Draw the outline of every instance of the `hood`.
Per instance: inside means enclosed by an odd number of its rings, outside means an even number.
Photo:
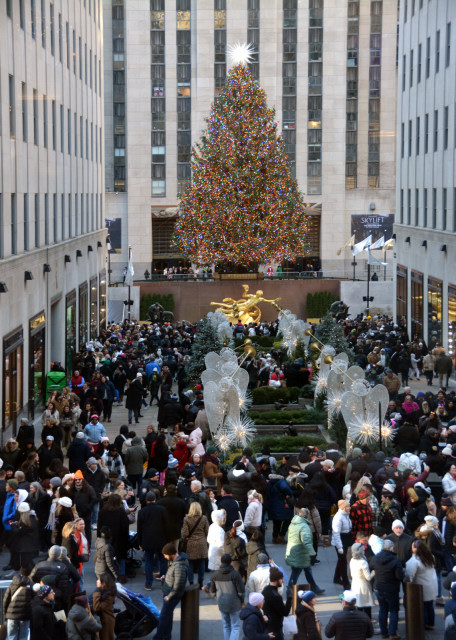
[[[212,510],[211,516],[212,522],[220,526],[222,526],[223,521],[226,516],[226,514],[225,510],[221,509],[213,511]]]
[[[256,615],[262,618],[262,614],[261,613],[257,608],[252,605],[248,603],[247,603],[243,609],[241,609],[239,616],[241,620],[245,620],[248,616],[253,615],[251,614]]]
[[[68,618],[77,623],[82,621],[82,620],[88,616],[88,611],[81,606],[76,604],[74,604],[69,612],[68,617]]]
[[[305,517],[297,515],[295,515],[292,520],[291,523],[294,524],[300,524],[304,523],[310,526],[310,522]]]
[[[16,452],[19,446],[17,442],[16,443],[15,441],[14,446],[10,447],[9,448],[8,443],[4,446],[3,451],[5,453],[11,453]]]
[[[140,436],[135,436],[131,441],[131,446],[142,446],[142,440]]]
[[[28,492],[26,490],[22,489],[18,489],[17,491],[18,495],[17,506],[18,508],[20,504],[25,501],[28,496]]]
[[[96,551],[106,546],[106,539],[104,538],[98,537],[96,540],[95,547]]]
[[[271,481],[276,482],[282,480],[284,480],[284,478],[282,475],[278,474],[269,474],[268,479]]]
[[[186,453],[188,450],[186,442],[182,441],[184,440],[180,440],[176,443],[175,452],[177,452]]]
[[[240,470],[234,469],[232,472],[234,477],[240,477],[246,473],[245,470]]]

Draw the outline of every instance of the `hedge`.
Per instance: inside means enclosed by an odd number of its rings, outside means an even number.
[[[322,424],[325,420],[325,413],[313,409],[308,410],[286,410],[264,411],[250,411],[249,415],[255,424],[274,425],[287,425],[290,421],[296,424]]]
[[[265,446],[269,446],[272,452],[291,452],[295,451],[297,452],[307,446],[318,446],[321,450],[326,450],[327,444],[325,440],[319,436],[306,435],[297,437],[289,436],[269,436],[256,438],[250,445],[253,451],[257,453],[261,451]]]
[[[316,293],[307,293],[306,306],[306,316],[309,318],[322,318],[329,310],[332,303],[339,299],[329,291],[317,291]]]
[[[300,396],[307,399],[313,399],[314,397],[314,393],[315,389],[313,385],[311,384],[307,384],[302,387],[300,392]]]
[[[140,320],[149,320],[148,311],[151,304],[158,303],[162,306],[164,310],[169,311],[174,311],[175,305],[174,297],[172,293],[164,294],[155,293],[153,294],[145,294],[141,297],[140,308]]]
[[[264,348],[272,348],[275,342],[280,341],[274,336],[255,336],[251,338],[253,345]],[[245,338],[236,338],[234,341],[236,347],[241,346],[244,342]]]
[[[285,403],[290,402],[296,402],[300,395],[300,390],[298,387],[280,388],[266,386],[251,389],[253,405],[270,404],[277,402],[281,402]]]

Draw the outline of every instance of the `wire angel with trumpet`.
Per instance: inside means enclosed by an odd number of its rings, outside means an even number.
[[[291,357],[297,346],[299,341],[303,341],[306,349],[310,340],[310,334],[308,330],[311,326],[310,324],[298,319],[296,315],[291,313],[289,310],[281,310],[278,316],[279,322],[277,334],[282,336],[282,346],[287,349],[288,356]]]

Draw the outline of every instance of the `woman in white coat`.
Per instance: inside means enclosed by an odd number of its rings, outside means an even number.
[[[423,588],[423,608],[425,629],[429,630],[433,630],[435,621],[434,601],[437,596],[438,592],[437,574],[436,574],[434,557],[424,541],[419,540],[415,540],[412,544],[412,557],[406,562],[405,571],[405,581],[417,584],[421,584]]]
[[[350,585],[347,573],[347,558],[346,556],[347,550],[354,540],[351,533],[352,525],[349,515],[350,509],[350,505],[348,501],[342,500],[338,500],[338,510],[332,521],[332,531],[331,544],[335,547],[337,554],[337,563],[335,569],[333,580],[334,584],[342,584],[345,589],[349,589]]]
[[[449,496],[454,504],[456,504],[456,465],[452,464],[448,472],[443,476],[442,481],[442,485],[444,493]]]
[[[352,556],[350,563],[350,571],[352,579],[351,590],[356,596],[356,604],[358,609],[363,610],[371,619],[371,607],[375,605],[371,581],[374,575],[370,570],[365,555],[364,545],[360,543],[356,543],[351,546]]]
[[[261,494],[252,489],[247,493],[248,503],[244,518],[244,524],[246,533],[249,539],[255,530],[261,530],[263,508],[262,503],[263,499]]]
[[[209,527],[207,538],[207,541],[209,545],[208,554],[208,569],[214,571],[221,567],[220,559],[223,554],[224,538],[225,532],[223,528],[226,518],[226,512],[223,508],[212,512],[211,515],[212,523]]]

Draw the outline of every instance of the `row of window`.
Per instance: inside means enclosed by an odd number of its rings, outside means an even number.
[[[435,188],[429,189],[426,188],[422,189],[400,189],[400,202],[399,219],[401,224],[413,225],[416,227],[431,228],[446,231],[456,232],[456,188],[443,188],[439,189]],[[452,190],[453,195],[452,210],[448,197]],[[449,219],[449,210],[452,211],[452,220]]]
[[[21,194],[11,193],[10,198],[10,255],[16,255],[22,252],[59,242],[103,228],[103,194],[47,194]],[[0,193],[0,248],[0,260],[7,256],[4,242],[6,237],[4,220],[8,218],[4,209],[6,203],[2,193]],[[22,246],[18,245],[21,240],[20,227],[22,227]],[[44,229],[44,238],[40,235]],[[44,216],[40,215],[43,207]]]
[[[126,156],[125,133],[125,105],[126,101],[125,82],[125,49],[124,45],[125,33],[124,8],[124,0],[113,0],[112,13],[113,48],[113,117],[114,179],[114,190],[117,192],[126,192]]]
[[[178,121],[177,144],[177,163],[178,193],[183,193],[190,182],[191,174],[191,51],[191,0],[177,0],[177,17],[176,28],[177,62],[176,66],[177,78],[177,103]],[[163,148],[165,150],[163,138]]]
[[[323,0],[309,0],[309,28],[308,32],[309,40],[308,85],[307,141],[307,152],[308,156],[307,169],[307,194],[320,194],[322,187],[321,171],[322,151],[322,108],[323,60],[323,14],[324,4]]]
[[[410,10],[411,16],[412,18],[415,14],[416,6],[419,2],[419,9],[423,9],[424,0],[410,0]],[[407,22],[408,16],[408,14],[409,0],[404,0],[403,7],[404,5],[404,22]],[[427,0],[429,2],[433,0]]]
[[[358,131],[358,71],[359,49],[359,0],[349,0],[348,5],[347,48],[347,68],[346,123],[346,148],[345,185],[346,189],[353,189],[357,187]]]
[[[434,110],[433,117],[433,124],[432,133],[430,130],[430,114],[424,114],[423,149],[425,155],[431,150],[436,153],[439,148],[439,110]],[[407,131],[407,152],[408,158],[412,156],[414,151],[416,156],[420,155],[422,149],[421,142],[421,122],[422,118],[418,116],[415,122],[415,149],[413,149],[413,120],[408,120]],[[444,106],[443,111],[442,142],[444,151],[448,149],[449,139],[449,106]],[[406,132],[405,130],[406,124],[401,122],[401,157],[405,158]],[[453,136],[454,140],[454,146],[456,149],[456,109],[455,111],[454,132]],[[432,134],[432,140],[429,139]]]
[[[370,47],[369,87],[368,156],[368,188],[379,188],[380,172],[380,109],[381,87],[381,66],[382,44],[382,19],[383,10],[382,3],[376,1],[371,3]],[[382,15],[378,15],[378,10],[382,10]],[[374,5],[376,5],[374,12]]]
[[[408,86],[412,88],[414,83],[415,63],[415,50],[412,49],[409,54],[409,61],[407,66],[407,55],[403,54],[402,65],[402,91],[405,91],[407,84],[407,68],[408,70]],[[441,40],[440,29],[435,33],[434,52],[434,66],[433,70],[436,75],[440,70],[440,56]],[[445,68],[449,67],[451,59],[451,21],[446,25],[445,48]],[[431,71],[431,54],[432,48],[430,35],[426,40],[425,61],[424,59],[425,69],[425,78],[429,79]],[[418,85],[422,79],[422,58],[423,52],[421,43],[419,43],[417,48],[416,65],[416,81]]]
[[[165,132],[166,110],[165,85],[166,72],[165,61],[165,0],[151,0],[150,6],[151,12],[151,68],[152,90],[151,108],[152,114],[152,155],[151,159],[152,185],[152,197],[164,197],[166,193],[166,136]]]
[[[59,149],[61,153],[65,153],[65,137],[67,141],[66,148],[68,154],[72,153],[76,156],[84,157],[84,149],[86,159],[98,162],[98,154],[102,163],[102,129],[85,119],[85,128],[83,116],[79,116],[79,136],[78,132],[78,117],[76,113],[72,114],[70,109],[65,110],[64,105],[57,105],[56,100],[50,100],[43,94],[39,99],[37,90],[33,88],[32,101],[33,110],[32,119],[33,143],[39,146],[40,134],[39,104],[41,103],[42,114],[42,138],[44,147],[57,151],[58,136],[60,132],[60,144]],[[21,83],[21,118],[22,138],[24,142],[29,142],[29,120],[28,105],[30,98],[27,93],[26,83]],[[9,133],[11,138],[16,139],[16,110],[15,81],[14,76],[9,75]]]
[[[67,20],[63,29],[62,13],[58,14],[57,30],[59,61],[70,69],[71,65],[75,76],[79,67],[79,77],[82,82],[82,79],[101,96],[101,60],[97,60],[97,55],[92,53],[92,49],[87,50],[87,43],[82,44],[82,38],[76,36],[76,31],[70,29],[70,25]],[[55,56],[55,31],[56,23],[54,13],[54,3],[49,3],[49,15],[47,15],[47,5],[46,0],[40,0],[40,12],[41,20],[39,25],[41,30],[41,41],[43,48],[46,48],[48,34],[50,39],[51,55]],[[20,0],[16,3],[11,0],[7,0],[7,15],[12,19],[16,19],[13,10],[19,9],[19,23],[21,28],[25,30],[26,22],[30,23],[32,38],[36,39],[37,33],[37,0],[30,0],[30,21],[25,20],[25,0]],[[93,0],[94,10],[94,18],[96,21],[97,4]],[[100,26],[99,17],[99,5],[98,8],[98,26]],[[88,9],[91,13],[91,5]]]
[[[250,71],[253,77],[258,81],[260,76],[259,53],[260,39],[260,0],[248,0],[248,18],[247,41],[251,46],[253,50],[252,56],[252,60],[249,64]]]
[[[226,75],[226,38],[227,34],[226,29],[226,0],[214,0],[214,69],[215,94],[216,96],[225,85]]]

